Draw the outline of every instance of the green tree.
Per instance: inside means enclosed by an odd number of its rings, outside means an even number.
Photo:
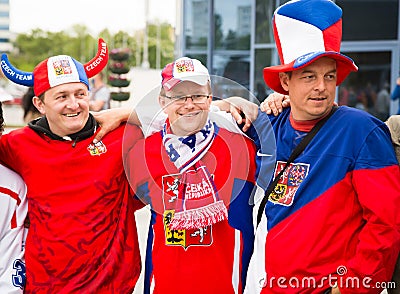
[[[160,49],[160,63],[161,67],[174,60],[174,42],[170,42],[174,39],[174,32],[170,24],[164,23],[158,24],[150,24],[148,30],[148,36],[149,44],[148,42],[149,58],[150,68],[156,68],[157,64],[156,65],[157,57],[157,46],[159,43]]]
[[[35,29],[27,33],[18,34],[13,42],[14,50],[8,54],[12,64],[24,71],[32,71],[37,64],[50,56],[62,54],[70,55],[81,62],[87,62],[94,56],[97,50],[97,41],[99,37],[103,38],[108,44],[109,50],[116,48],[129,48],[131,52],[129,63],[130,66],[136,66],[137,49],[141,58],[143,52],[143,44],[137,41],[144,38],[137,38],[137,34],[143,34],[143,31],[138,31],[131,34],[124,31],[120,31],[115,34],[111,34],[107,29],[100,32],[98,36],[91,34],[86,26],[82,25],[74,25],[71,29],[58,32],[50,32],[39,29]],[[169,23],[160,23],[160,46],[161,58],[160,62],[162,66],[174,60],[174,29]],[[151,69],[156,67],[156,57],[157,35],[158,26],[154,24],[149,24],[149,60]]]

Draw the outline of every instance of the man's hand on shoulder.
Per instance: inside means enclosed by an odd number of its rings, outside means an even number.
[[[103,137],[108,133],[114,130],[120,126],[122,122],[127,122],[132,110],[133,109],[126,108],[122,108],[117,108],[104,110],[97,112],[91,112],[91,113],[99,124],[100,124],[101,128],[94,138],[93,142],[95,143],[102,140]]]
[[[276,92],[273,93],[268,95],[268,97],[262,102],[260,106],[260,110],[267,113],[268,114],[272,114],[276,116],[284,110],[282,109],[290,106],[290,100],[288,95],[284,95]]]
[[[244,133],[247,131],[253,121],[257,118],[258,114],[258,105],[244,98],[236,96],[232,96],[221,100],[213,101],[213,105],[217,106],[220,110],[225,111],[230,113],[234,119],[239,125],[243,125],[242,129]]]

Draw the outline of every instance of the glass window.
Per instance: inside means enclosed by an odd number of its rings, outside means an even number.
[[[381,119],[382,120],[386,120],[389,115],[390,101],[390,86],[391,56],[391,52],[354,52],[345,54],[354,60],[359,69],[359,71],[355,73],[351,73],[345,81],[339,86],[338,99],[339,105],[345,105],[358,108],[364,110]]]
[[[196,59],[200,61],[203,65],[207,67],[207,56],[204,54],[186,54],[188,55],[184,55],[190,58]],[[210,69],[209,72],[211,73]]]
[[[398,24],[399,0],[380,0],[380,2],[368,0],[340,0],[335,2],[343,9],[343,40],[349,40],[353,41],[360,40],[380,40],[397,39],[398,29]]]
[[[201,49],[205,50],[207,47],[207,43],[209,31],[209,15],[208,0],[191,0],[187,1],[184,1],[184,24],[185,45],[187,49]]]
[[[220,78],[213,80],[213,91],[215,96],[219,98],[225,98],[231,96],[240,96],[249,99],[249,95],[250,65],[250,59],[248,54],[244,55],[215,54],[213,60],[213,73]]]
[[[258,49],[255,51],[254,86],[254,94],[259,101],[262,102],[268,94],[272,92],[266,84],[265,84],[263,76],[263,71],[264,67],[272,65],[272,49]]]
[[[251,19],[251,5],[250,0],[232,0],[228,1],[224,0],[214,0],[214,12],[215,34],[214,47],[217,49],[240,50],[250,50]]]
[[[274,5],[275,1],[269,0],[256,0],[256,5],[255,28],[255,43],[274,43],[273,35],[271,27],[272,19],[273,14],[275,10],[275,6]]]
[[[335,2],[343,9],[343,40],[349,40],[353,41],[362,40],[382,40],[397,39],[398,32],[399,0],[380,0],[379,2],[368,0],[336,0]],[[255,37],[256,43],[273,43],[272,31],[270,27],[273,13],[275,9],[274,5],[275,1],[271,0],[256,0],[256,33]],[[280,5],[289,2],[286,0],[279,0]]]

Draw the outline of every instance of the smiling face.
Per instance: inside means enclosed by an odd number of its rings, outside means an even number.
[[[83,129],[89,117],[89,102],[88,89],[85,84],[77,82],[78,83],[69,83],[56,86],[47,90],[44,94],[43,101],[37,97],[33,97],[33,103],[43,115],[45,115],[48,121],[50,129],[53,133],[61,137],[75,133]]]
[[[211,95],[211,89],[209,84],[204,86],[188,81],[183,81],[176,85],[169,91],[165,91],[165,97],[161,96],[159,98],[159,102],[164,111],[168,116],[170,123],[172,133],[179,136],[186,136],[200,131],[204,126],[207,121],[210,105],[212,100],[211,96],[194,102],[191,98],[187,98],[185,102],[183,102],[184,98],[180,101],[175,101],[166,97],[173,97],[191,95]]]
[[[336,61],[326,56],[315,61],[309,65],[301,69],[293,71],[290,76],[286,73],[280,73],[280,79],[282,87],[289,92],[292,116],[297,120],[311,120],[316,119],[325,115],[330,111],[335,99],[336,89],[336,82],[337,78],[336,73]]]

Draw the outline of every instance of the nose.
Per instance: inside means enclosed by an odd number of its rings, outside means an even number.
[[[193,98],[191,96],[187,96],[185,99],[185,101],[184,106],[188,108],[191,108],[195,106],[195,104],[193,102]]]
[[[323,92],[326,88],[326,81],[324,77],[317,77],[315,84],[315,90],[320,91],[318,92]]]
[[[79,107],[79,104],[77,99],[74,95],[70,94],[68,98],[67,107],[71,109],[75,109]]]

